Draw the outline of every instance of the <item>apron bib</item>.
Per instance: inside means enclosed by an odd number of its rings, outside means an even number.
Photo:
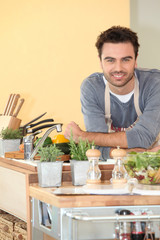
[[[106,123],[108,126],[108,133],[115,132],[115,130],[110,126],[112,126],[112,122],[110,108],[110,97],[109,86],[108,81],[106,81],[105,94],[105,117]],[[139,83],[137,78],[135,75],[134,92],[134,104],[137,115],[137,119],[136,120],[132,125],[127,128],[121,128],[121,132],[122,130],[125,131],[131,129],[139,121],[139,117],[142,113],[139,107]],[[151,148],[157,146],[159,142],[160,138],[160,132],[157,137],[155,142],[152,144]],[[118,127],[115,127],[115,128],[117,132]]]

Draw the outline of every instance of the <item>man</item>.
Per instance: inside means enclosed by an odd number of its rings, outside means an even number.
[[[72,130],[75,141],[78,141],[79,137],[83,139],[88,139],[90,143],[93,141],[97,145],[101,152],[102,159],[106,160],[109,156],[112,149],[118,146],[131,150],[143,151],[151,147],[155,142],[160,131],[160,71],[156,70],[142,69],[137,69],[137,59],[139,46],[137,34],[128,28],[117,26],[115,26],[101,33],[97,40],[96,45],[98,52],[101,66],[103,73],[95,73],[85,79],[81,86],[81,102],[85,125],[87,131],[82,131],[76,123],[72,122],[68,125],[65,131],[65,137],[69,139]]]

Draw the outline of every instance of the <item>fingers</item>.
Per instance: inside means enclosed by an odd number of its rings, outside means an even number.
[[[72,132],[73,136],[74,139],[78,137],[79,133],[81,130],[79,126],[73,121],[71,122],[67,125],[67,126],[65,130],[64,135],[67,139],[69,139],[71,135]]]
[[[71,135],[71,132],[75,124],[73,121],[71,122],[67,125],[67,126],[65,130],[64,135],[67,139],[69,139]]]

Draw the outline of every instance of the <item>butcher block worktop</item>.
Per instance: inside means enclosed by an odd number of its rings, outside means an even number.
[[[158,196],[152,196],[132,195],[91,195],[87,194],[81,195],[83,194],[69,195],[55,195],[54,192],[55,188],[42,188],[37,185],[39,184],[34,184],[29,187],[29,192],[30,196],[60,208],[84,207],[115,206],[119,206],[140,205],[159,205],[160,203],[160,197]],[[63,184],[62,188],[71,187],[75,188],[70,184],[72,183]]]

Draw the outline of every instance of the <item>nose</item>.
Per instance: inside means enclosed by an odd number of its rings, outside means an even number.
[[[114,66],[114,70],[118,72],[120,72],[121,71],[123,67],[122,66],[122,62],[120,61],[116,61]]]

